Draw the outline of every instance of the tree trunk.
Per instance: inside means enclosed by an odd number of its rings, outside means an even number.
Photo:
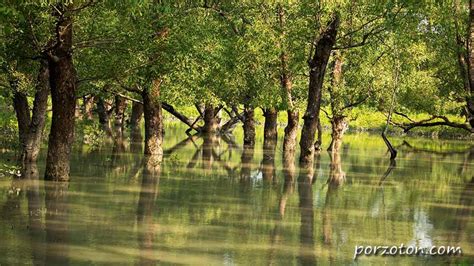
[[[14,93],[13,104],[17,119],[20,147],[25,147],[26,143],[27,134],[30,123],[30,112],[27,97],[25,93],[16,91]]]
[[[143,104],[135,102],[133,102],[131,115],[130,122],[131,133],[130,134],[131,138],[130,142],[130,148],[132,152],[137,152],[141,150],[142,148],[142,144],[143,140],[140,128],[140,123],[142,119],[143,113]]]
[[[269,145],[275,145],[277,141],[278,134],[277,129],[277,121],[278,113],[276,109],[272,107],[270,108],[266,108],[264,111],[265,122],[264,123],[264,146],[267,142],[272,144]]]
[[[77,80],[72,55],[73,21],[68,10],[73,6],[69,6],[58,5],[58,9],[62,9],[57,11],[57,28],[62,30],[58,32],[58,38],[60,42],[53,50],[49,56],[48,60],[50,75],[50,81],[52,101],[52,120],[51,129],[49,137],[48,153],[46,163],[45,180],[69,180],[69,158],[74,138],[74,130],[76,99],[75,93]]]
[[[288,149],[283,151],[283,169],[282,169],[284,177],[283,193],[280,199],[279,205],[279,209],[280,217],[283,218],[285,214],[286,206],[287,201],[290,195],[294,190],[295,183],[296,179],[295,154],[295,150]]]
[[[115,131],[118,132],[123,133],[124,124],[125,116],[125,112],[127,104],[126,99],[122,97],[117,95],[116,97],[115,95],[115,109],[114,107],[115,113],[115,118],[114,123]]]
[[[296,110],[287,110],[288,120],[286,128],[285,126],[285,131],[283,147],[283,151],[285,152],[290,151],[294,151],[296,148],[296,143],[298,128],[299,116],[299,112]]]
[[[339,152],[342,142],[342,138],[344,134],[347,129],[347,123],[344,116],[336,116],[331,119],[332,132],[331,137],[332,137],[331,142],[327,150],[335,152]]]
[[[280,80],[281,86],[286,96],[286,100],[288,108],[287,112],[288,120],[287,125],[285,129],[285,133],[283,147],[284,152],[287,151],[291,151],[295,150],[299,118],[299,112],[295,108],[293,103],[292,94],[292,79],[290,71],[288,65],[288,55],[285,48],[284,42],[279,42],[282,51],[280,54]],[[278,5],[278,21],[280,26],[281,34],[281,39],[285,41],[286,33],[286,20],[285,11],[281,5]]]
[[[244,145],[243,151],[241,157],[241,171],[240,180],[243,184],[244,183],[248,182],[250,179],[252,170],[254,154],[254,145]]]
[[[262,168],[262,177],[264,181],[271,182],[274,180],[276,172],[275,169],[275,160],[276,146],[276,142],[270,141],[268,141],[264,143],[263,151]]]
[[[162,146],[163,136],[163,124],[162,109],[160,99],[160,81],[156,80],[153,84],[150,89],[145,89],[142,93],[145,124],[145,146],[144,153],[145,155],[162,156],[163,152]]]
[[[317,124],[317,139],[314,145],[314,148],[316,152],[317,152],[321,151],[322,141],[322,126],[320,121],[320,117],[318,115]]]
[[[206,170],[211,170],[213,162],[214,162],[213,150],[215,145],[216,145],[217,140],[215,134],[205,134],[203,137],[204,140],[202,148],[202,168]]]
[[[336,41],[336,37],[339,24],[339,18],[337,14],[335,14],[325,30],[316,44],[314,53],[308,63],[310,70],[309,77],[308,98],[306,111],[303,117],[304,121],[300,143],[301,152],[300,157],[300,162],[312,162],[314,155],[314,142],[319,116],[323,83],[328,61],[333,47]]]
[[[110,127],[109,119],[109,115],[104,100],[100,96],[97,102],[97,110],[99,118],[99,122],[102,128],[107,134],[108,136],[112,136],[112,131]]]
[[[38,157],[41,145],[41,141],[43,136],[43,131],[45,123],[46,118],[47,104],[49,92],[49,71],[47,66],[44,62],[41,67],[37,79],[36,91],[33,106],[33,110],[30,124],[29,125],[25,144],[23,148],[22,159],[25,162],[35,162]]]
[[[131,115],[130,122],[130,127],[133,129],[139,126],[142,119],[143,113],[143,104],[137,102],[133,102]]]
[[[468,63],[469,85],[469,89],[467,92],[467,97],[466,101],[467,105],[467,119],[472,129],[474,129],[474,0],[469,0],[469,12],[468,47],[467,51],[468,55]]]
[[[214,134],[217,132],[218,128],[219,120],[218,122],[217,114],[218,110],[211,105],[210,104],[206,104],[204,112],[204,124],[203,133],[208,134]]]
[[[92,120],[93,118],[93,108],[95,100],[95,96],[94,95],[90,95],[89,97],[84,96],[83,98],[83,102],[84,116],[87,118],[85,119]]]
[[[256,133],[255,130],[254,109],[251,107],[246,105],[245,107],[244,105],[244,114],[243,118],[244,118],[243,124],[244,138],[244,146],[254,146],[255,142],[255,137]]]

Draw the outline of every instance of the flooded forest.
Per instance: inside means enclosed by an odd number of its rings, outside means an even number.
[[[403,0],[274,0],[240,1],[204,0],[182,1],[154,0],[127,1],[119,0],[7,0],[0,3],[0,233],[0,265],[95,265],[114,264],[137,265],[328,265],[367,264],[432,265],[445,264],[470,265],[474,263],[474,69],[474,0],[417,1]]]

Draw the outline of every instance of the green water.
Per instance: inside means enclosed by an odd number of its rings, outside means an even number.
[[[406,139],[412,147],[402,144],[403,139],[394,139],[395,145],[400,146],[395,168],[390,173],[387,150],[379,136],[351,135],[346,137],[341,153],[331,158],[326,151],[316,158],[313,171],[283,163],[280,140],[274,156],[270,153],[263,154],[261,142],[242,156],[241,133],[237,132],[234,144],[230,139],[218,139],[203,148],[203,139],[197,137],[175,146],[186,137],[180,127],[168,127],[165,139],[165,155],[159,171],[151,173],[144,168],[143,156],[126,142],[123,153],[111,144],[97,150],[77,146],[71,158],[71,181],[67,184],[47,183],[43,182],[44,159],[25,170],[22,180],[7,174],[0,176],[0,265],[131,264],[269,265],[358,264],[430,264],[457,263],[471,265],[474,261],[474,225],[472,219],[474,195],[474,151],[468,142]],[[422,246],[441,245],[460,246],[464,255],[455,257],[407,256],[388,257],[376,256],[362,256],[353,261],[354,247],[358,245],[398,245],[402,244]],[[13,154],[5,152],[0,159],[6,163],[13,158]]]

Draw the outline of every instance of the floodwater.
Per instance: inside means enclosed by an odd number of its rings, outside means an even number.
[[[151,170],[144,161],[138,145],[131,145],[126,140],[122,147],[117,147],[117,142],[98,149],[77,146],[71,158],[71,181],[67,183],[43,182],[44,157],[35,165],[26,166],[20,178],[7,174],[0,175],[0,265],[73,265],[132,264],[147,265],[160,264],[241,265],[390,264],[410,265],[456,263],[471,265],[474,261],[474,226],[472,218],[474,195],[474,150],[470,142],[414,139],[393,139],[400,152],[395,165],[390,165],[386,148],[379,136],[348,135],[339,154],[331,156],[325,151],[316,157],[313,169],[299,167],[297,162],[291,165],[291,156],[283,161],[280,138],[275,154],[271,149],[262,152],[262,142],[257,142],[254,150],[242,148],[240,130],[232,137],[207,140],[197,137],[186,139],[183,127],[167,127],[163,162]],[[389,246],[402,244],[420,247],[441,246],[458,246],[462,248],[462,256],[360,256],[353,261],[355,245]],[[13,154],[3,154],[0,159],[7,165]]]

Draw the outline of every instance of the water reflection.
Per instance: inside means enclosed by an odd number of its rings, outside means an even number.
[[[154,246],[156,226],[153,219],[155,213],[157,209],[155,205],[158,194],[159,181],[160,177],[162,159],[159,157],[148,157],[144,159],[143,168],[143,172],[136,217],[138,226],[137,239],[140,252],[139,256],[138,265],[155,265],[158,261],[158,260],[155,254]]]
[[[298,179],[298,186],[299,206],[301,219],[300,220],[300,248],[298,257],[301,265],[315,265],[316,261],[314,235],[314,220],[313,197],[313,191],[312,184],[314,173],[314,169],[312,164],[304,163],[300,163],[300,173]]]
[[[276,145],[276,141],[268,140],[267,139],[264,143],[263,148],[263,156],[261,164],[262,177],[265,182],[271,182],[276,181],[275,178],[275,161]]]
[[[36,163],[31,163],[23,166],[22,173],[22,177],[26,182],[26,193],[28,205],[28,227],[31,247],[33,264],[36,265],[44,265],[44,256],[45,252],[43,243],[44,239],[44,236],[42,220],[42,207],[40,195],[40,187],[39,172]]]
[[[473,191],[473,165],[468,153],[442,154],[423,152],[400,152],[396,168],[387,175],[383,172],[390,166],[385,154],[385,145],[372,146],[371,138],[362,141],[370,147],[357,144],[343,146],[340,154],[315,154],[314,167],[295,165],[295,153],[281,154],[278,147],[275,152],[273,163],[267,164],[272,169],[272,186],[267,185],[259,176],[263,152],[251,146],[236,146],[231,139],[214,137],[214,140],[167,134],[164,148],[165,164],[157,164],[161,159],[143,161],[141,153],[121,153],[113,168],[102,160],[111,156],[110,149],[102,149],[92,153],[72,153],[70,189],[49,181],[45,186],[38,179],[36,166],[22,172],[23,179],[0,178],[1,211],[0,228],[3,235],[0,250],[5,251],[0,259],[1,265],[35,264],[99,264],[108,262],[130,264],[188,263],[193,264],[252,264],[313,265],[317,263],[351,264],[354,244],[408,243],[412,240],[421,243],[460,245],[465,256],[458,258],[430,258],[430,262],[471,262],[473,251],[471,246]],[[391,258],[374,257],[362,257],[359,262],[370,264],[418,264],[426,262],[426,258],[413,257]],[[202,157],[207,157],[212,161],[210,167]],[[205,147],[208,155],[201,156]],[[381,176],[384,182],[378,186]]]
[[[241,156],[241,165],[240,182],[243,183],[250,183],[251,178],[252,174],[252,169],[255,150],[254,149],[254,145],[244,145],[244,147]]]
[[[45,184],[45,205],[46,209],[45,220],[46,244],[46,251],[45,255],[46,265],[67,265],[69,262],[69,235],[68,218],[69,214],[68,205],[68,191],[69,183],[67,182],[53,181],[47,181]]]
[[[329,187],[337,187],[341,186],[345,183],[346,179],[346,173],[343,171],[341,161],[341,156],[339,152],[334,152],[334,151],[329,153],[330,157],[330,169],[328,183]]]

